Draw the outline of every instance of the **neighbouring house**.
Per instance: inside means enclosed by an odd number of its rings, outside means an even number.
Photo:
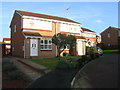
[[[2,44],[4,43],[0,42],[0,58],[2,58],[3,54],[3,45]]]
[[[26,58],[37,57],[41,58],[50,57],[55,57],[57,54],[57,47],[52,43],[52,39],[53,35],[58,34],[56,33],[61,33],[69,35],[74,35],[76,38],[76,55],[85,55],[86,42],[85,37],[82,36],[83,29],[82,31],[81,26],[81,24],[77,22],[66,18],[54,16],[42,14],[30,12],[25,11],[15,10],[10,26],[11,32],[11,45],[12,55],[15,56]],[[64,50],[69,51],[69,49],[67,48]]]
[[[82,35],[83,36],[86,38],[86,46],[92,47],[90,46],[96,46],[96,39],[97,33],[89,29],[85,28],[82,27],[81,29],[83,30]]]
[[[102,32],[101,33],[101,37],[102,41],[101,39],[102,44],[102,48],[105,49],[118,49],[118,44],[119,44],[118,40],[119,42],[118,37],[120,37],[120,28],[112,27],[111,26],[109,27]]]
[[[4,51],[5,55],[9,55],[11,52],[11,39],[9,38],[3,38],[3,43],[5,46],[5,53]]]

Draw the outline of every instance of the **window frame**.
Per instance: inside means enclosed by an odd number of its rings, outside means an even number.
[[[52,50],[52,40],[42,39],[41,38],[40,45],[40,50]],[[45,40],[47,40],[47,44],[45,44]],[[42,40],[43,43],[41,43]],[[51,43],[50,44],[50,42],[51,42]],[[42,48],[41,49],[41,47],[42,47]],[[47,48],[46,49],[46,47],[47,47]]]
[[[108,33],[108,38],[110,38],[110,33]]]

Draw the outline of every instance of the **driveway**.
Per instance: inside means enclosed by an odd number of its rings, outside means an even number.
[[[92,61],[85,66],[80,72],[78,75],[78,77],[74,83],[74,88],[117,88],[118,86],[118,63],[120,66],[120,62],[118,62],[118,56],[120,55],[116,54],[112,54],[108,55],[104,55],[101,57],[93,61]]]

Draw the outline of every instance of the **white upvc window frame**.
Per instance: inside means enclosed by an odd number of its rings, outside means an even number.
[[[41,38],[40,45],[40,50],[52,50],[52,40],[42,39]],[[46,42],[47,40],[47,44]]]
[[[67,43],[65,50],[69,50],[70,49],[70,45],[68,44]],[[61,51],[63,48],[62,46]]]

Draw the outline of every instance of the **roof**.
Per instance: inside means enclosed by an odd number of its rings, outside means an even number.
[[[117,28],[115,27],[110,26],[102,32],[100,34],[109,29],[116,30],[120,30],[120,28]]]
[[[112,27],[110,27],[112,26],[108,27],[116,30],[120,30],[120,28]]]
[[[80,23],[74,21],[67,18],[66,18],[55,16],[43,14],[30,12],[18,10],[15,10],[22,15],[29,16],[37,17],[42,18],[50,19],[63,21],[75,23],[80,24]]]
[[[95,34],[95,32],[89,29],[81,27],[82,30],[85,31],[90,32],[94,32]]]
[[[81,36],[75,36],[75,38],[80,39],[87,39],[85,37]]]
[[[40,32],[29,32],[25,31],[23,32],[25,36],[42,36],[38,33]]]
[[[10,38],[3,38],[3,41],[10,41],[12,39]]]

